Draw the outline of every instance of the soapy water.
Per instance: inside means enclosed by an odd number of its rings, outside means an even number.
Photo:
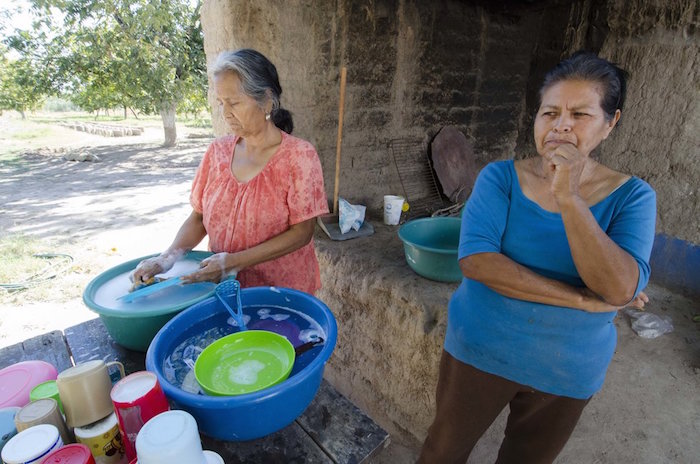
[[[198,334],[189,337],[176,346],[171,354],[164,359],[162,367],[166,380],[176,387],[188,392],[196,394],[203,394],[194,374],[194,365],[197,358],[206,347],[215,341],[225,336],[240,331],[232,317],[227,318],[225,324],[215,325],[221,318],[212,317],[210,321],[213,326],[206,328]],[[290,308],[266,305],[243,306],[244,321],[249,330],[269,330],[285,336],[296,347],[310,341],[328,338],[319,324],[311,317],[299,311]],[[296,370],[299,359],[297,357],[292,375]],[[315,349],[305,354],[311,354]],[[316,347],[321,348],[323,343]]]
[[[133,269],[116,276],[101,285],[95,292],[94,302],[103,307],[113,309],[122,309],[129,311],[144,309],[165,308],[178,306],[184,301],[189,301],[203,296],[213,291],[217,284],[210,282],[202,282],[190,284],[172,286],[150,295],[127,302],[117,299],[128,293],[132,283],[129,277]],[[192,273],[199,269],[199,260],[184,259],[174,263],[173,267],[168,272],[156,275],[161,278],[170,278]]]
[[[241,385],[252,385],[258,382],[258,374],[267,367],[265,364],[257,360],[247,360],[236,366],[232,366],[230,369],[228,378],[230,382]]]

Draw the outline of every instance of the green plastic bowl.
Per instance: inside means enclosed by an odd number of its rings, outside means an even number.
[[[190,284],[182,292],[182,298],[173,299],[173,292],[181,291],[173,287],[163,290],[162,294],[170,298],[162,298],[156,293],[127,305],[115,303],[115,307],[110,307],[105,303],[96,302],[96,296],[103,286],[108,285],[121,275],[132,271],[142,260],[157,255],[150,255],[123,263],[100,274],[88,284],[83,294],[83,300],[87,307],[98,314],[108,332],[115,342],[131,350],[145,352],[158,331],[171,319],[178,313],[200,301],[213,295],[216,284],[209,282]],[[199,251],[191,251],[180,260],[200,261],[213,254],[209,252]],[[127,284],[124,288],[118,296],[125,293]]]
[[[462,275],[458,262],[458,249],[460,233],[461,219],[456,217],[436,217],[412,220],[402,225],[398,232],[399,237],[403,242],[406,261],[413,271],[422,276],[429,279],[442,282],[461,282]]]
[[[228,335],[212,343],[201,352],[195,363],[195,376],[202,390],[212,396],[230,396],[251,393],[273,386],[287,379],[294,365],[295,351],[293,346],[286,337],[270,331],[250,330]]]

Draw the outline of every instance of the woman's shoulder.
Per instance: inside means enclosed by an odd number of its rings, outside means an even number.
[[[492,182],[511,184],[514,170],[514,162],[511,158],[507,160],[503,160],[491,161],[482,168],[478,176],[483,179],[487,179]]]
[[[316,150],[312,143],[308,141],[292,135],[283,132],[283,145],[288,151],[295,152],[311,152],[315,154]]]
[[[610,191],[609,194],[611,196],[616,193],[627,195],[639,195],[643,196],[650,195],[655,195],[654,189],[645,181],[638,177],[621,172],[605,167],[605,182]]]
[[[303,139],[284,133],[280,153],[282,155],[277,158],[280,160],[285,160],[282,162],[293,165],[306,165],[309,163],[313,163],[320,162],[318,154],[313,144]]]

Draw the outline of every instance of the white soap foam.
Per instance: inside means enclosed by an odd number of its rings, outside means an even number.
[[[266,367],[263,363],[257,360],[246,360],[240,364],[231,368],[229,374],[229,380],[234,383],[244,385],[251,385],[257,383],[258,373]]]
[[[119,402],[132,402],[143,396],[155,386],[157,379],[154,374],[146,373],[141,373],[143,374],[133,375],[128,377],[118,383],[114,388],[112,392],[112,400]]]

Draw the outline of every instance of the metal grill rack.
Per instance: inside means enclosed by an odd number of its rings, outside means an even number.
[[[436,211],[449,205],[442,198],[427,151],[427,146],[423,141],[414,139],[391,139],[388,145],[397,171],[404,195],[410,207],[405,219],[412,219],[420,217],[428,217]]]

